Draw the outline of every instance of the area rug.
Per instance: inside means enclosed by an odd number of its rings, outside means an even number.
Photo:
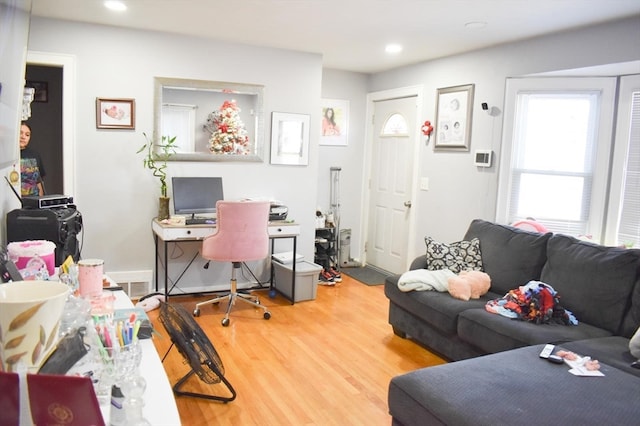
[[[351,268],[342,268],[341,273],[349,276],[367,285],[371,286],[380,285],[384,284],[386,277],[390,276],[392,273],[367,265],[363,267]]]

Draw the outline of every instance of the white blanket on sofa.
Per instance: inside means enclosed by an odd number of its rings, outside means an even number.
[[[456,275],[451,271],[447,269],[437,270],[432,270],[419,269],[408,271],[402,274],[398,281],[398,287],[402,292],[415,291],[431,291],[448,292],[448,279]]]

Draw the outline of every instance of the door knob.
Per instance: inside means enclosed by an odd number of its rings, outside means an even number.
[[[409,207],[409,209],[412,205],[411,201],[405,201],[404,204],[405,207]]]

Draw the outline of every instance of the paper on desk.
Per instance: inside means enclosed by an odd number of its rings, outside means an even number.
[[[590,376],[594,377],[605,376],[602,372],[598,370],[589,370],[585,367],[585,363],[591,360],[591,358],[587,356],[583,357],[579,357],[575,360],[564,359],[565,363],[572,367],[569,371],[572,374],[578,376]]]

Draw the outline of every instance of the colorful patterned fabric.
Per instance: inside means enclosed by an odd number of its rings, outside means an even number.
[[[539,324],[546,324],[555,323],[569,325],[577,325],[578,321],[572,313],[562,307],[559,303],[559,297],[556,291],[549,285],[539,281],[532,281],[523,286],[510,290],[503,298],[491,300],[485,304],[485,308],[488,312],[495,313],[509,318],[518,319]]]
[[[45,176],[44,166],[43,165],[39,154],[30,148],[28,147],[21,150],[21,159],[20,163],[21,179],[21,196],[38,196],[39,193],[37,185]]]

